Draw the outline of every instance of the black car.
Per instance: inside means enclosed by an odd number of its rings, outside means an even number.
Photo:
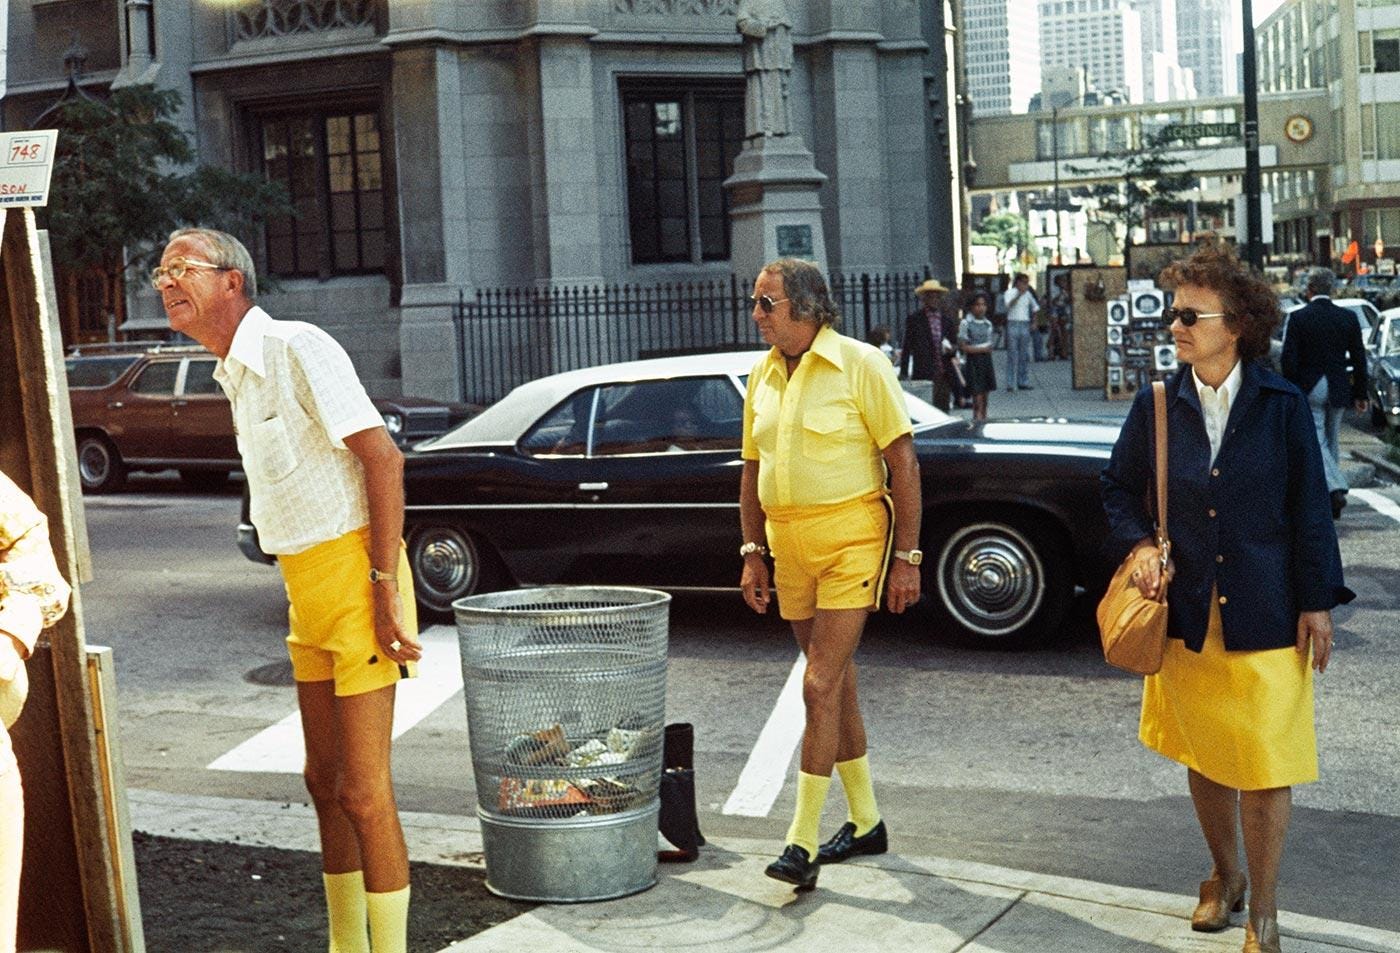
[[[1367,344],[1369,369],[1369,385],[1372,421],[1376,425],[1400,429],[1400,307],[1384,311]]]
[[[669,589],[736,589],[740,572],[738,499],[744,381],[760,352],[657,359],[572,371],[529,382],[454,431],[418,447],[406,457],[407,539],[418,597],[426,616],[445,618],[454,600],[473,593],[520,584],[633,584]],[[1107,531],[1097,483],[1120,423],[1031,420],[968,423],[909,397],[923,484],[924,608],[933,631],[984,644],[1028,644],[1056,632],[1077,586],[1099,593],[1110,572],[1101,551]]]

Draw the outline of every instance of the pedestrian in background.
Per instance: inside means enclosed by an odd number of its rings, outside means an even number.
[[[1006,316],[1007,354],[1007,390],[1019,389],[1026,390],[1032,389],[1029,380],[1029,364],[1032,354],[1032,319],[1039,307],[1039,302],[1030,287],[1029,275],[1018,272],[1014,277],[1012,286],[1004,293],[1002,300]]]
[[[219,358],[214,376],[230,399],[239,449],[250,492],[251,518],[265,552],[276,554],[290,603],[288,640],[306,748],[305,781],[318,817],[332,952],[397,953],[406,951],[409,896],[408,858],[393,791],[390,756],[395,688],[420,658],[411,576],[403,546],[403,460],[342,347],[320,328],[302,322],[274,320],[256,304],[256,275],[247,249],[233,236],[206,228],[174,232],[152,277],[172,329],[194,338]]]
[[[1049,298],[1049,339],[1047,345],[1051,359],[1068,359],[1070,355],[1070,330],[1072,315],[1072,298],[1069,273],[1061,272],[1052,279],[1052,292]]]
[[[1359,323],[1354,313],[1332,303],[1331,296],[1336,276],[1327,268],[1317,268],[1308,274],[1306,290],[1308,304],[1292,313],[1286,330],[1281,363],[1283,376],[1298,386],[1307,397],[1322,453],[1333,517],[1338,519],[1345,505],[1349,487],[1340,466],[1339,432],[1343,415],[1349,403],[1360,413],[1369,407],[1367,359]]]
[[[1339,549],[1328,507],[1324,470],[1307,402],[1299,390],[1260,363],[1280,315],[1268,283],[1244,267],[1227,246],[1209,246],[1164,270],[1158,281],[1176,293],[1166,313],[1182,367],[1166,381],[1168,408],[1167,526],[1170,542],[1167,648],[1161,671],[1145,679],[1139,736],[1144,745],[1186,766],[1192,801],[1213,862],[1191,920],[1194,931],[1221,931],[1250,894],[1244,953],[1279,953],[1276,888],[1291,808],[1291,787],[1318,778],[1312,673],[1326,670],[1334,641],[1330,609],[1354,597],[1344,585]],[[1150,388],[1138,393],[1102,478],[1113,559],[1133,554],[1135,581],[1145,598],[1158,598],[1163,574],[1147,500],[1154,484],[1154,409]],[[1238,840],[1242,828],[1246,868],[1240,864]]]
[[[972,397],[973,420],[987,420],[988,393],[996,389],[995,371],[991,355],[993,328],[992,322],[987,318],[988,300],[986,295],[978,293],[969,301],[967,311],[962,320],[959,333],[959,346],[965,358],[964,370],[968,391]]]
[[[870,329],[866,339],[868,343],[880,349],[883,354],[891,361],[892,366],[897,366],[900,359],[900,352],[895,349],[892,343],[892,329],[887,325],[876,325]]]
[[[14,953],[16,948],[17,918],[24,840],[24,798],[22,781],[8,731],[19,716],[29,691],[25,660],[30,656],[40,632],[56,623],[67,611],[71,590],[58,568],[50,545],[47,520],[24,491],[0,472],[0,718],[4,727],[0,734],[0,953]]]
[[[781,856],[766,868],[766,875],[806,890],[815,886],[819,865],[887,851],[887,830],[876,805],[859,702],[854,655],[869,614],[887,598],[890,611],[899,613],[919,600],[921,496],[919,471],[905,399],[889,361],[875,348],[837,333],[832,326],[838,318],[821,272],[809,262],[783,258],[764,267],[755,284],[753,317],[770,350],[749,373],[745,398],[740,509],[743,538],[741,588],[746,603],[760,614],[768,608],[770,575],[763,557],[771,551],[780,615],[789,622],[807,660],[802,689],[806,715],[794,815]],[[834,767],[840,776],[848,805],[848,821],[818,849],[819,823]]]
[[[936,279],[927,279],[914,290],[921,306],[909,315],[906,321],[901,353],[900,377],[909,380],[927,380],[932,382],[932,403],[941,410],[950,411],[953,373],[949,359],[955,352],[955,339],[944,335],[948,317],[948,303],[944,298],[949,289]]]

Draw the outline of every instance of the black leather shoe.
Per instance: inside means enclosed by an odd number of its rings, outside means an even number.
[[[819,872],[819,866],[810,860],[806,850],[794,844],[788,844],[780,857],[765,868],[765,874],[769,877],[795,885],[798,891],[814,890]]]
[[[846,822],[832,838],[820,846],[817,859],[818,864],[836,863],[858,855],[872,855],[883,854],[888,850],[886,826],[882,820],[865,835],[858,837],[854,836],[855,824],[851,822]]]

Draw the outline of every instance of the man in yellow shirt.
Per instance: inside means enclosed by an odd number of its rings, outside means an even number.
[[[883,587],[891,611],[898,613],[919,600],[921,552],[917,549],[921,514],[920,479],[906,404],[890,362],[875,347],[838,334],[832,327],[838,317],[819,269],[805,260],[781,259],[766,266],[755,283],[753,318],[771,350],[751,371],[746,393],[740,506],[743,535],[741,588],[747,604],[761,614],[768,607],[770,575],[764,558],[771,550],[780,614],[789,621],[807,662],[802,689],[806,713],[795,815],[782,854],[765,873],[805,890],[815,886],[819,864],[887,850],[887,833],[876,806],[866,753],[866,737],[858,702],[854,655],[868,614],[879,608]],[[818,850],[818,827],[833,768],[840,774],[849,806],[848,822]]]

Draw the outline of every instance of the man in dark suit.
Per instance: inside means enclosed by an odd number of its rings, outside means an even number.
[[[1367,365],[1360,327],[1355,314],[1332,303],[1330,296],[1335,280],[1334,272],[1318,267],[1309,274],[1306,291],[1310,303],[1291,314],[1287,327],[1281,364],[1284,377],[1298,386],[1308,398],[1322,452],[1334,518],[1338,518],[1346,502],[1347,484],[1340,468],[1338,433],[1344,411],[1350,402],[1359,413],[1367,408]]]
[[[915,289],[921,307],[909,315],[905,325],[899,375],[902,379],[931,381],[933,385],[933,404],[943,411],[950,411],[954,372],[949,356],[955,353],[956,331],[949,335],[949,325],[953,323],[945,297],[949,289],[936,279],[928,279]]]

